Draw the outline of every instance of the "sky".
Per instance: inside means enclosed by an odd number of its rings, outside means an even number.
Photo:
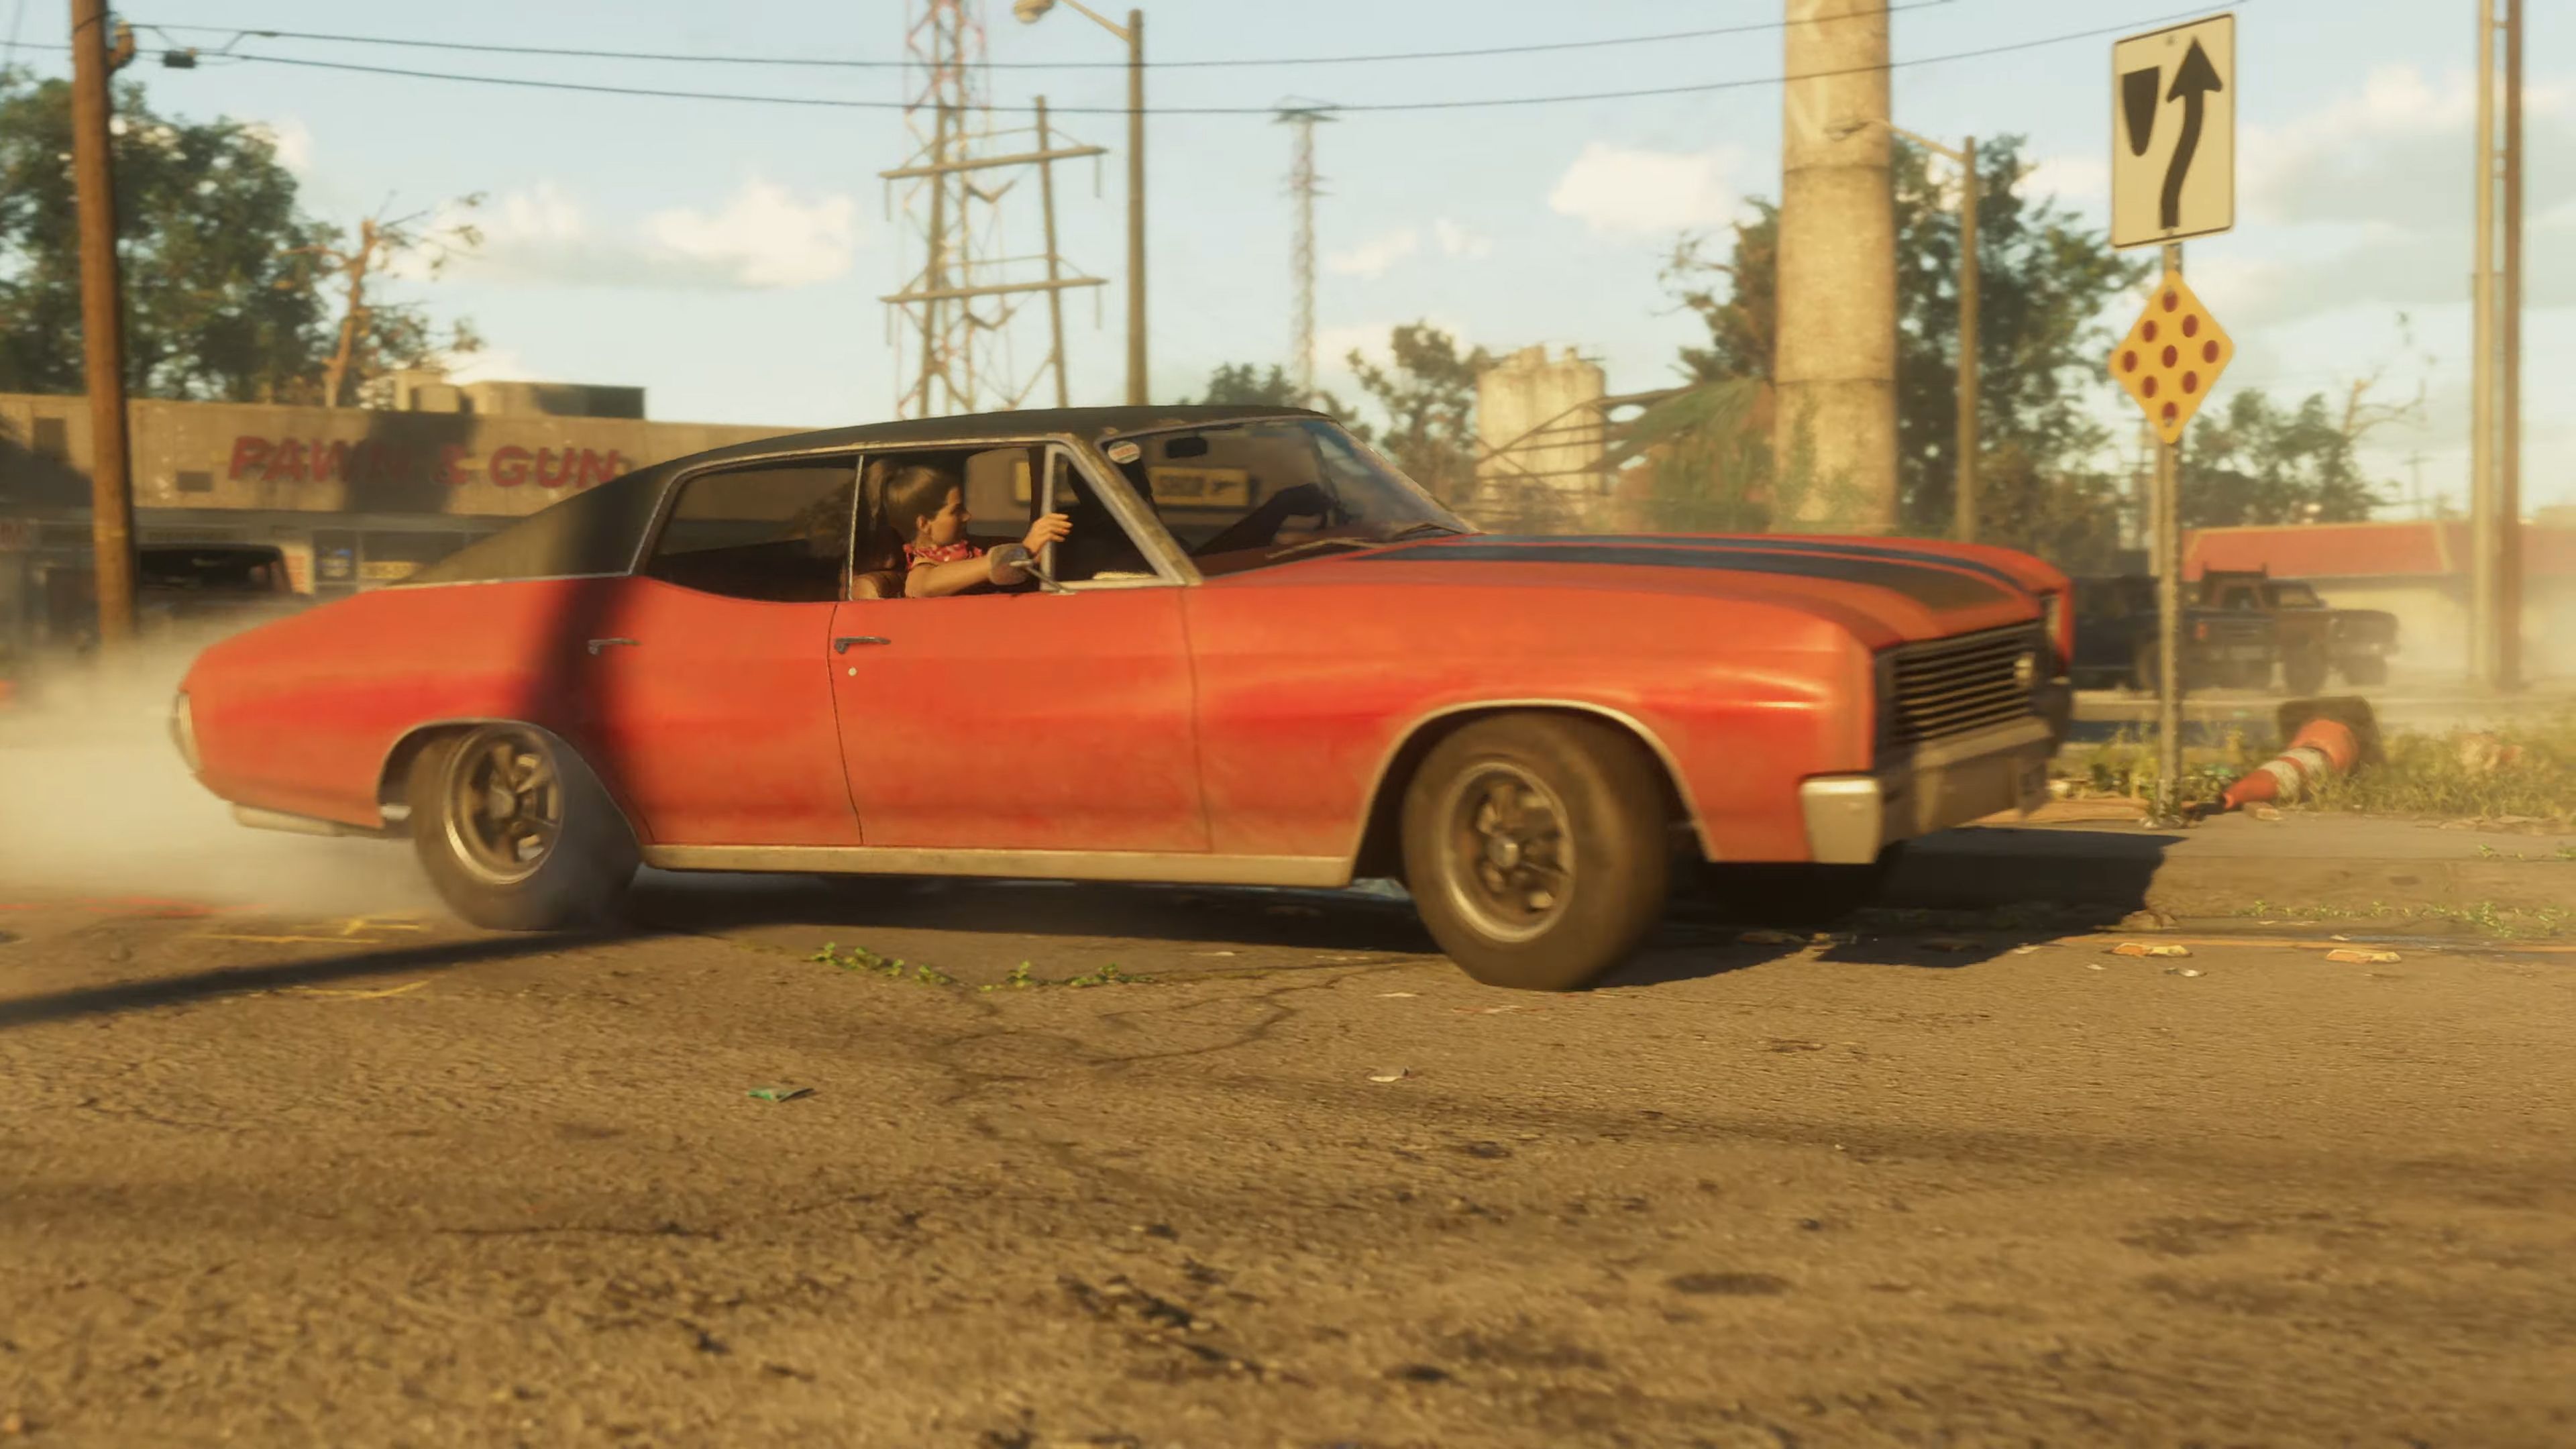
[[[920,266],[882,171],[908,158],[903,71],[519,56],[253,37],[235,52],[558,82],[870,101],[893,109],[849,109],[592,94],[348,73],[264,61],[134,70],[162,111],[267,125],[321,218],[442,208],[478,192],[479,253],[405,288],[489,339],[471,374],[644,386],[656,418],[806,427],[890,416],[899,385],[894,326],[881,300]],[[1681,233],[1719,231],[1779,186],[1782,32],[1759,28],[1706,38],[1473,58],[1154,69],[1147,108],[1417,102],[1722,85],[1688,94],[1533,105],[1344,114],[1317,129],[1318,382],[1350,398],[1346,352],[1381,352],[1393,325],[1427,319],[1472,346],[1574,348],[1604,365],[1614,393],[1668,385],[1699,324],[1671,306],[1657,269]],[[2246,0],[2238,5],[2238,227],[2187,247],[2187,273],[2240,349],[2217,394],[2254,387],[2295,398],[2377,377],[2372,400],[2423,405],[2371,434],[2366,462],[2402,496],[2466,497],[2476,0]],[[2023,135],[2037,187],[2097,227],[2107,222],[2112,37],[2199,15],[2163,0],[1895,0],[1894,121],[1932,137]],[[1286,362],[1292,345],[1290,130],[1267,115],[1160,114],[1148,120],[1151,381],[1157,399],[1198,392],[1218,364]],[[680,54],[899,60],[914,0],[446,0],[432,8],[273,0],[137,0],[127,19],[211,51],[239,28]],[[1776,26],[1780,0],[1154,0],[1147,16],[1148,59],[1273,61]],[[1045,94],[1064,139],[1112,151],[1057,170],[1060,243],[1070,265],[1113,284],[1067,295],[1068,364],[1073,402],[1118,402],[1124,393],[1124,83],[1121,44],[1065,5],[1026,25],[1001,0],[981,8],[994,125],[1025,128],[1028,99]],[[2576,503],[2576,315],[2576,7],[2528,0],[2524,491],[2528,506]],[[0,19],[29,44],[61,44],[60,0],[0,0]],[[1033,182],[1005,202],[1001,252],[1039,249]],[[2106,384],[2100,413],[2133,436],[2131,406]],[[1035,326],[1012,339],[1024,373],[1045,350]],[[20,61],[59,71],[59,51],[27,49]]]

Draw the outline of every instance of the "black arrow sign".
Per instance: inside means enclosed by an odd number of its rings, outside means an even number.
[[[2160,227],[2169,231],[2179,227],[2182,188],[2203,129],[2206,94],[2224,89],[2224,84],[2198,40],[2194,39],[2164,99],[2169,102],[2178,98],[2184,102],[2184,119],[2161,192]]]

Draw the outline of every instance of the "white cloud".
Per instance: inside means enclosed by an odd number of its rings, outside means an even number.
[[[440,222],[470,221],[484,233],[477,253],[457,264],[460,271],[491,281],[563,285],[602,285],[730,290],[793,288],[829,280],[850,270],[859,240],[856,201],[842,195],[801,199],[784,188],[754,177],[712,212],[677,207],[650,215],[632,234],[595,228],[582,206],[553,181],[505,195],[479,212],[443,211]]]
[[[755,178],[745,183],[719,212],[707,214],[680,207],[655,214],[646,221],[645,231],[671,254],[724,268],[746,288],[796,287],[829,280],[850,269],[858,234],[856,201],[846,196],[826,196],[802,202],[784,188]]]
[[[1740,149],[1722,144],[1699,152],[1667,152],[1625,148],[1593,141],[1567,169],[1548,198],[1552,211],[1581,220],[1596,234],[1649,235],[1724,224],[1739,215],[1743,205],[1741,189],[1733,179],[1746,160]]]
[[[1353,248],[1328,253],[1324,260],[1326,269],[1336,274],[1375,278],[1381,276],[1396,263],[1412,255],[1419,249],[1420,237],[1413,227],[1404,227],[1365,241]]]
[[[297,117],[287,116],[247,128],[269,140],[280,164],[301,180],[311,180],[313,172],[314,139],[310,128]]]
[[[1493,251],[1492,239],[1473,232],[1461,224],[1442,218],[1433,223],[1434,237],[1442,254],[1454,258],[1469,260],[1481,259]]]
[[[2466,217],[2473,203],[2474,83],[2464,74],[2447,75],[2438,84],[2416,65],[2375,68],[2360,89],[2281,127],[2246,126],[2240,145],[2240,188],[2250,217],[2268,221],[2372,223],[2416,228],[2432,215]],[[2545,85],[2525,88],[2527,201],[2538,213],[2576,195],[2576,121],[2566,91]]]

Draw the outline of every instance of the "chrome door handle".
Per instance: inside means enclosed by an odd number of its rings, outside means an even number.
[[[589,640],[587,646],[589,654],[595,657],[601,654],[605,648],[612,646],[638,646],[638,641],[633,638],[602,638]]]
[[[834,638],[833,647],[836,654],[846,653],[851,646],[858,645],[887,645],[892,642],[889,638],[881,636],[851,636]]]

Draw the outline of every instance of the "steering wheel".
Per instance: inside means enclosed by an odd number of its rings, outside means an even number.
[[[1289,517],[1313,514],[1324,519],[1328,528],[1344,510],[1323,488],[1311,483],[1292,486],[1271,497],[1259,507],[1190,551],[1194,557],[1229,552],[1262,545],[1275,540],[1279,524]]]

